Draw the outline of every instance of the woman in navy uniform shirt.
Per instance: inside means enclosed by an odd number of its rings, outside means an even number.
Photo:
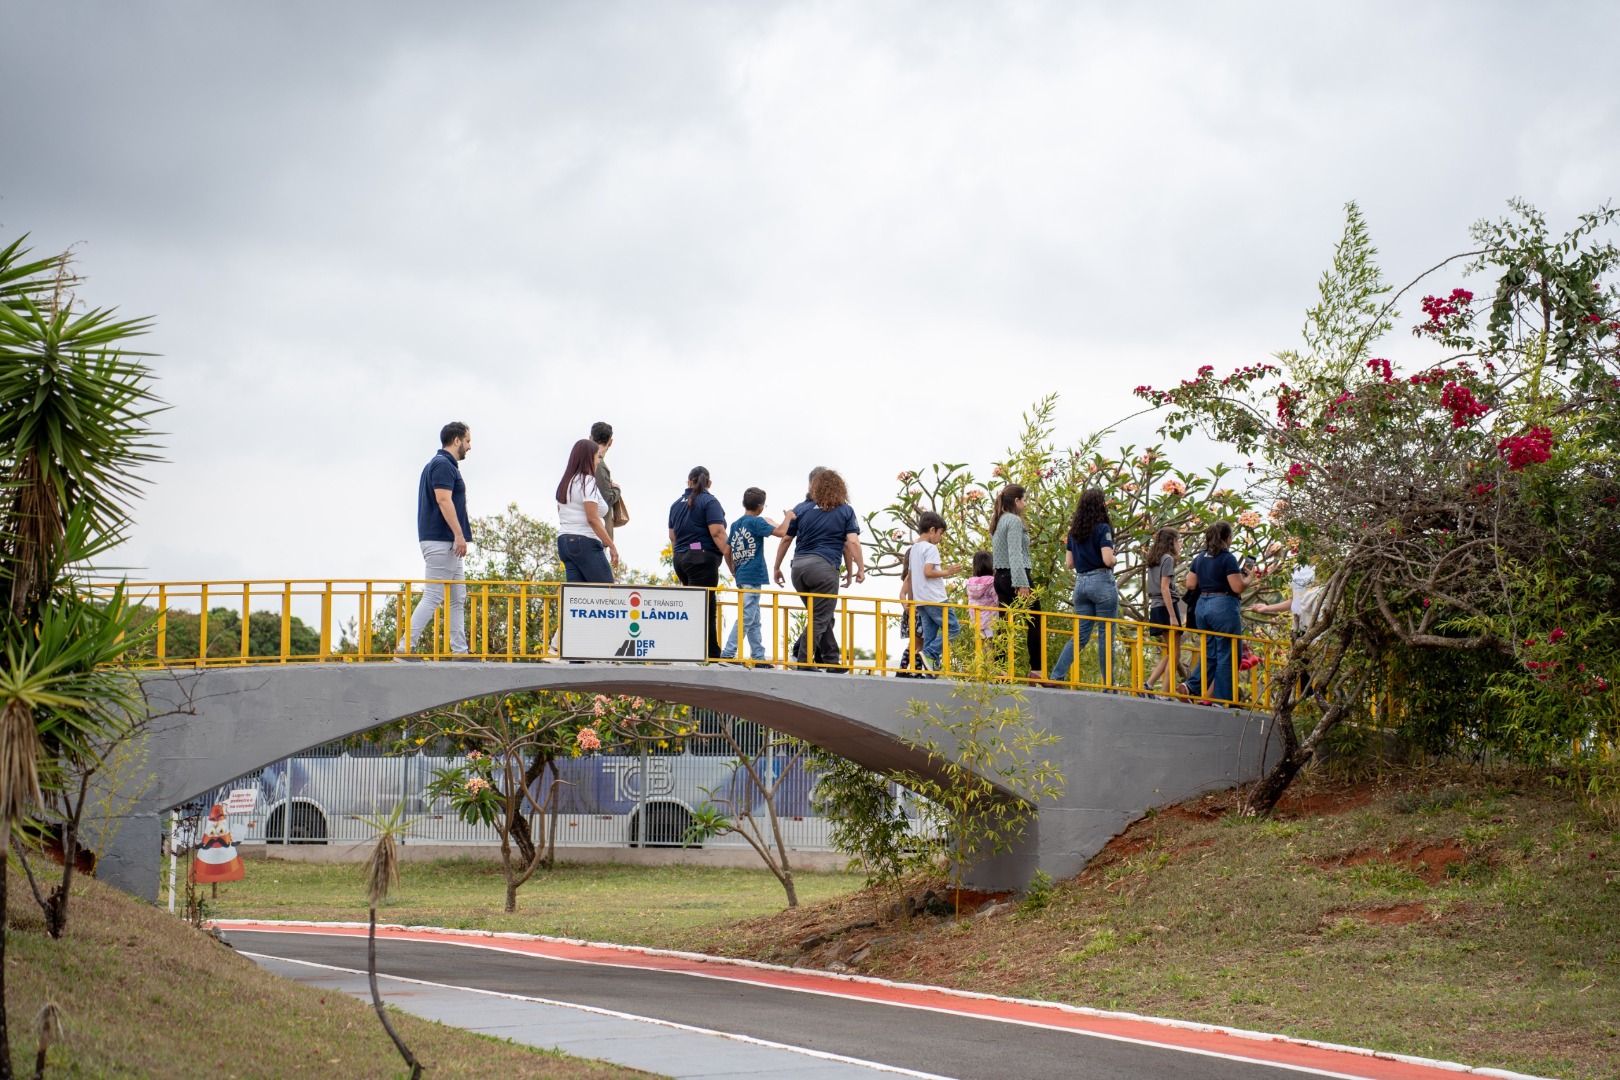
[[[1097,620],[1118,618],[1119,596],[1113,570],[1116,560],[1113,535],[1104,493],[1098,488],[1088,488],[1080,495],[1066,539],[1066,565],[1077,574],[1071,605],[1076,615],[1094,616]],[[1083,650],[1094,630],[1097,636],[1099,677],[1104,685],[1111,685],[1111,624],[1082,617],[1078,626],[1078,648]],[[1064,646],[1050,677],[1055,683],[1066,682],[1077,651],[1076,641],[1071,639]]]
[[[707,655],[711,660],[721,656],[714,590],[719,584],[719,570],[723,559],[729,566],[731,556],[724,511],[718,501],[709,491],[711,484],[710,472],[704,467],[696,466],[689,473],[686,492],[671,505],[668,521],[674,571],[680,584],[709,589],[706,599],[707,637]]]
[[[1234,699],[1234,638],[1215,635],[1242,634],[1242,624],[1239,597],[1253,583],[1230,550],[1232,527],[1228,521],[1219,521],[1206,528],[1204,550],[1195,557],[1183,583],[1188,590],[1197,589],[1199,593],[1196,614],[1197,628],[1217,633],[1204,635],[1204,671],[1210,680],[1210,694],[1215,701],[1230,702]]]

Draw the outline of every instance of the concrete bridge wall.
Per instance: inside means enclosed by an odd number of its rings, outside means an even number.
[[[157,781],[134,801],[111,849],[101,854],[99,877],[147,899],[158,897],[163,816],[168,809],[277,759],[413,714],[482,695],[529,690],[570,690],[638,695],[726,712],[815,743],[873,769],[931,773],[928,759],[899,740],[918,725],[904,714],[911,699],[942,701],[950,696],[949,682],[708,666],[472,662],[276,665],[143,674],[143,687],[159,719],[149,740],[147,769]],[[986,889],[1022,888],[1039,868],[1057,879],[1073,875],[1115,835],[1148,810],[1255,778],[1278,751],[1266,737],[1267,718],[1240,711],[1077,691],[1030,689],[1025,700],[1039,724],[1061,736],[1049,755],[1067,779],[1065,796],[1040,807],[1038,818],[1016,849],[974,868],[972,883]]]

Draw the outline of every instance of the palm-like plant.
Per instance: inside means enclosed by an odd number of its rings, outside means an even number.
[[[128,733],[141,703],[132,681],[105,669],[139,633],[144,616],[117,596],[109,603],[92,599],[78,584],[88,564],[124,539],[130,526],[129,506],[139,489],[138,469],[155,458],[148,424],[161,405],[150,391],[148,370],[122,342],[147,330],[149,320],[117,320],[109,309],[77,310],[72,290],[77,283],[66,256],[31,261],[21,239],[0,249],[0,832],[5,834],[49,792],[64,760],[95,762],[110,744]],[[13,1075],[4,1008],[0,1006],[0,1080]],[[3,1003],[5,878],[0,874],[0,998]]]
[[[403,804],[397,804],[390,815],[361,819],[374,833],[374,847],[363,868],[369,904],[368,965],[369,986],[374,1007],[380,1021],[410,1070],[410,1080],[419,1080],[423,1068],[392,1025],[381,999],[377,979],[375,938],[377,907],[385,901],[392,887],[400,883],[397,840],[408,832],[408,823],[403,820]]]

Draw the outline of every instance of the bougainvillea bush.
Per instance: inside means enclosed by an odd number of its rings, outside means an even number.
[[[1275,703],[1288,753],[1251,799],[1252,809],[1267,810],[1332,726],[1380,701],[1385,722],[1411,724],[1433,745],[1551,758],[1615,742],[1619,649],[1605,629],[1620,598],[1616,457],[1620,427],[1620,293],[1602,281],[1620,260],[1612,239],[1614,212],[1604,207],[1557,237],[1534,207],[1516,201],[1507,217],[1474,226],[1471,249],[1442,262],[1396,294],[1384,282],[1363,220],[1354,205],[1316,306],[1307,315],[1304,348],[1226,374],[1204,365],[1175,387],[1139,387],[1138,395],[1165,411],[1164,433],[1178,439],[1200,430],[1256,464],[1251,497],[1275,500],[1281,526],[1326,586],[1321,618],[1292,648],[1293,672],[1312,671],[1324,710],[1302,738],[1293,725],[1296,679],[1289,677]],[[1422,315],[1399,336],[1397,303],[1417,299]],[[1461,665],[1479,676],[1460,686],[1441,669]],[[1448,726],[1448,711],[1482,722]]]

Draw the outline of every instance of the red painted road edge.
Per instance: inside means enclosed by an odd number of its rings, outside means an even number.
[[[782,967],[735,959],[528,935],[425,927],[377,926],[378,938],[450,944],[580,963],[671,972],[1019,1024],[1046,1027],[1200,1053],[1208,1053],[1371,1080],[1435,1080],[1463,1075],[1537,1079],[1504,1070],[1481,1068],[1208,1025],[1174,1021],[857,976]],[[339,936],[366,936],[365,924],[215,920],[220,929]]]

